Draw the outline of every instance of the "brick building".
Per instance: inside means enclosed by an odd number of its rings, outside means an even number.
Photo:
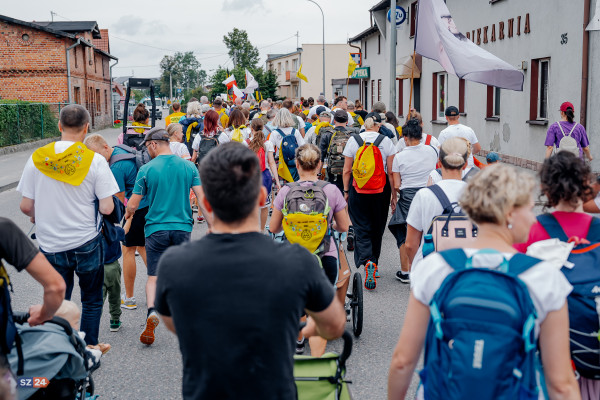
[[[0,15],[0,98],[50,103],[76,103],[85,106],[91,114],[91,128],[97,129],[112,125],[110,60],[117,60],[109,51],[108,30],[100,30],[95,21],[37,22],[27,22]]]

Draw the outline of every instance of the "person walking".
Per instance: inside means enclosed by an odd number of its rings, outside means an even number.
[[[458,108],[454,106],[448,106],[445,111],[445,116],[448,123],[448,127],[441,131],[438,140],[441,146],[446,139],[453,137],[461,137],[469,141],[471,148],[471,154],[468,161],[468,167],[474,167],[475,165],[473,155],[479,153],[481,146],[474,131],[469,127],[460,123],[459,118],[460,118]]]
[[[589,148],[589,140],[585,128],[580,124],[574,121],[574,107],[572,103],[568,102],[564,102],[560,108],[560,112],[561,120],[551,125],[548,129],[545,142],[546,149],[545,158],[549,158],[555,150],[560,151],[567,150],[583,159],[587,158],[591,162],[593,157]]]
[[[172,107],[173,113],[172,113],[165,118],[165,123],[167,128],[171,123],[178,123],[180,119],[186,115],[185,113],[181,112],[181,104],[178,102],[173,102]]]
[[[154,309],[157,269],[159,259],[168,247],[180,244],[189,241],[193,225],[193,218],[189,200],[190,189],[194,191],[197,198],[201,199],[200,183],[197,170],[193,164],[173,154],[170,150],[168,132],[160,128],[153,128],[147,134],[144,141],[152,158],[150,162],[141,167],[137,175],[136,182],[132,196],[128,202],[125,218],[128,220],[134,216],[142,198],[147,198],[149,205],[144,231],[146,240],[148,279],[146,286],[146,297],[148,310],[145,327],[140,336],[140,342],[150,346],[155,340],[155,328],[159,323],[159,319]]]
[[[297,395],[293,374],[293,357],[300,317],[306,311],[310,318],[302,332],[307,338],[317,334],[330,341],[342,335],[346,319],[342,304],[335,298],[333,289],[314,256],[300,246],[276,243],[269,237],[259,232],[259,208],[265,204],[267,195],[263,188],[259,160],[251,150],[239,143],[226,143],[213,151],[201,162],[200,173],[203,184],[203,204],[214,216],[212,232],[200,240],[169,249],[160,260],[156,297],[156,308],[166,327],[178,337],[183,363],[183,399],[206,399],[221,398],[254,400],[295,399]]]
[[[74,284],[73,275],[77,274],[81,291],[82,312],[80,329],[86,333],[85,340],[88,345],[97,345],[102,307],[102,290],[104,278],[103,248],[100,230],[101,217],[98,213],[109,215],[114,210],[113,195],[121,191],[104,157],[88,149],[82,142],[88,130],[90,117],[86,109],[80,105],[68,105],[61,110],[58,127],[61,133],[61,140],[37,149],[27,162],[17,189],[23,196],[20,205],[20,210],[36,224],[36,235],[41,251],[66,282],[66,299],[70,300]]]
[[[287,109],[283,108],[277,111],[273,124],[276,128],[270,134],[270,140],[274,148],[279,150],[279,162],[280,164],[278,172],[281,176],[282,167],[280,163],[284,162],[286,168],[289,172],[288,181],[297,181],[299,177],[295,165],[295,152],[296,148],[302,146],[306,142],[298,130],[293,127],[295,117]],[[290,139],[285,141],[285,148],[281,149],[284,139]],[[280,176],[284,179],[287,177]]]
[[[438,150],[440,149],[440,144],[437,138],[436,139],[433,135],[427,134],[423,132],[421,143],[425,145],[430,145],[434,147]],[[415,119],[419,121],[419,124],[422,130],[424,126],[421,114],[414,109],[412,109],[409,115],[409,119]],[[400,139],[396,145],[397,152],[401,152],[406,146],[406,142]],[[403,130],[400,126],[400,132]]]
[[[169,136],[169,143],[172,153],[186,160],[191,160],[191,156],[187,146],[183,142],[183,128],[181,124],[177,123],[173,123],[166,128],[167,132]]]
[[[394,190],[398,192],[398,202],[393,215],[388,225],[389,229],[395,236],[400,258],[400,268],[395,277],[403,283],[410,283],[409,273],[411,268],[405,245],[407,230],[407,218],[411,204],[417,192],[426,187],[431,171],[435,169],[438,158],[438,150],[432,146],[421,144],[423,134],[419,120],[411,119],[404,126],[402,139],[406,144],[405,149],[394,156],[392,169]]]
[[[350,219],[354,228],[355,238],[354,260],[356,266],[360,267],[364,266],[366,275],[364,286],[368,291],[376,288],[376,278],[383,235],[385,231],[389,205],[394,212],[396,204],[396,195],[391,189],[392,175],[392,166],[395,153],[394,145],[390,139],[379,133],[382,120],[379,113],[370,113],[365,120],[365,131],[351,137],[348,141],[343,152],[345,159],[343,171],[344,195],[348,203]],[[370,178],[361,174],[364,167],[358,162],[355,168],[353,165],[359,152],[364,153],[371,144],[379,150],[373,150],[374,173]],[[357,182],[357,177],[366,180],[362,187],[368,187],[373,189],[362,189]]]
[[[147,131],[150,126],[150,113],[142,103],[141,103],[136,106],[132,115],[133,121],[131,125],[134,127],[127,129],[126,134],[120,133],[117,139],[117,144],[125,144],[134,147],[132,142],[129,141],[127,135],[131,135],[135,137],[140,135],[144,135]]]
[[[226,143],[231,141],[235,141],[241,143],[245,141],[249,137],[250,133],[250,129],[246,127],[246,118],[243,113],[241,109],[234,108],[229,115],[229,119],[227,129],[222,132],[219,136],[219,143]]]

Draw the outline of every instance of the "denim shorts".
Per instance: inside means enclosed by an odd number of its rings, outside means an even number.
[[[189,241],[191,236],[190,232],[179,231],[175,230],[176,231],[159,231],[152,234],[146,238],[146,246],[147,264],[148,276],[157,276],[158,264],[161,256],[169,247],[181,244]]]

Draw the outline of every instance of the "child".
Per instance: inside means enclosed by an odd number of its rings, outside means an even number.
[[[85,332],[78,331],[79,327],[80,319],[81,314],[79,309],[75,303],[71,301],[67,300],[63,300],[62,304],[56,312],[55,316],[65,319],[71,326],[75,331],[79,332],[80,336],[83,340],[85,336]],[[90,350],[97,360],[99,360],[100,356],[108,352],[111,348],[110,344],[103,343],[99,343],[96,345],[89,345],[86,347]]]
[[[492,165],[499,162],[500,160],[500,156],[495,152],[489,152],[486,157],[487,166]]]

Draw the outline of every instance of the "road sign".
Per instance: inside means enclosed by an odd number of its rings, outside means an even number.
[[[403,23],[404,23],[407,18],[407,14],[405,9],[401,6],[397,6],[395,15],[396,25],[399,26]],[[391,21],[391,9],[389,9],[387,14],[387,18],[390,23]]]

